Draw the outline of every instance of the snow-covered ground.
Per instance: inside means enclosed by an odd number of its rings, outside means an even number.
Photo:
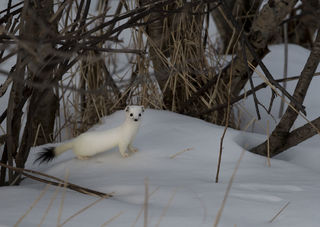
[[[148,217],[147,226],[164,226],[168,227],[185,226],[213,226],[227,189],[228,184],[240,155],[245,148],[256,145],[266,139],[266,126],[269,121],[271,132],[277,121],[280,99],[276,98],[272,112],[275,121],[260,108],[263,119],[250,128],[251,133],[228,129],[224,142],[219,184],[214,182],[217,164],[220,140],[224,128],[196,119],[165,111],[147,110],[144,116],[143,122],[134,144],[140,151],[124,159],[116,149],[104,153],[85,161],[77,160],[70,151],[63,154],[51,163],[38,166],[32,163],[39,148],[35,148],[31,153],[26,168],[37,170],[63,179],[67,175],[70,182],[89,188],[108,193],[114,192],[114,197],[101,201],[70,219],[64,226],[101,226],[107,222],[108,226],[144,226],[145,183],[147,178],[148,192]],[[283,227],[320,226],[320,167],[319,136],[315,136],[309,140],[281,154],[271,161],[271,167],[268,166],[265,158],[250,153],[246,151],[236,174],[220,219],[219,226],[255,227],[272,226]],[[82,209],[97,200],[97,198],[72,191],[50,186],[39,201],[35,203],[40,194],[44,192],[45,184],[26,179],[19,187],[0,187],[0,226],[13,226],[22,217],[19,226],[26,227],[38,226],[44,217],[44,221],[41,226],[55,226],[62,223]],[[308,50],[295,45],[289,45],[289,63],[288,76],[299,75],[309,54]],[[270,52],[263,60],[276,79],[282,78],[283,68],[283,45],[270,46]],[[305,102],[309,121],[320,115],[319,95],[320,77],[314,77]],[[119,125],[125,117],[121,111],[105,118],[102,124],[96,126],[90,130],[102,130]],[[248,113],[240,115],[243,127],[256,115],[251,97],[241,104]],[[257,92],[259,100],[267,106],[271,93],[269,88]],[[0,110],[4,110],[8,101],[3,96],[0,103]],[[296,82],[288,82],[288,90],[292,93]],[[259,85],[262,81],[255,73],[253,82]],[[306,122],[300,117],[294,127],[302,125]],[[284,209],[277,217],[276,215],[283,207]],[[51,209],[47,210],[52,201]],[[1,82],[5,79],[1,77]]]
[[[64,179],[67,171],[69,181],[82,186],[109,193],[114,192],[114,197],[101,201],[69,221],[65,226],[100,226],[116,215],[121,214],[111,222],[108,226],[133,226],[145,202],[145,180],[147,178],[150,197],[148,201],[148,226],[212,226],[222,202],[228,183],[243,148],[257,143],[263,140],[266,136],[229,129],[225,138],[219,184],[214,182],[218,156],[220,138],[222,134],[223,128],[192,118],[165,111],[146,110],[140,130],[134,144],[140,151],[125,159],[115,149],[104,153],[86,161],[76,160],[71,152],[64,153],[51,163],[39,166],[31,164],[37,149],[32,152],[27,168],[38,170]],[[269,168],[265,158],[245,152],[234,180],[232,187],[222,214],[219,226],[317,226],[320,222],[320,177],[319,172],[282,160],[272,160]],[[0,224],[11,226],[26,212],[44,188],[43,184],[26,179],[19,187],[1,187],[0,192]],[[62,210],[61,222],[97,199],[93,197],[68,190],[66,191],[62,208],[60,208],[64,190],[60,189],[42,226],[53,226],[57,224],[59,214]],[[56,188],[52,185],[40,200],[22,221],[20,226],[37,226],[45,213]],[[124,113],[120,111],[106,118],[103,124],[95,126],[94,130],[101,130],[119,125],[124,118]],[[269,222],[288,201],[289,204],[273,222]],[[144,216],[138,218],[136,226],[143,226]]]

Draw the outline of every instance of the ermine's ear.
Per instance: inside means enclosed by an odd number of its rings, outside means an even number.
[[[142,107],[142,112],[146,111],[145,110],[143,106]]]
[[[125,109],[126,112],[129,112],[129,108],[131,107],[127,106]]]

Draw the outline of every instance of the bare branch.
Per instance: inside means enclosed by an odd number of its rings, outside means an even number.
[[[279,148],[279,153],[299,144],[312,137],[317,134],[319,134],[320,136],[320,116],[309,123],[306,124],[292,131],[288,136],[286,142],[283,146],[284,147]]]
[[[320,56],[320,28],[319,26],[314,46],[302,71],[298,82],[295,89],[293,96],[299,103],[303,103],[306,94],[314,74],[319,64]],[[291,102],[282,118],[272,133],[270,137],[270,153],[271,157],[280,153],[282,149],[287,142],[287,138],[289,134],[290,130],[298,115],[298,111],[296,109],[297,106],[295,102]],[[258,154],[262,155],[266,155],[266,141],[256,147],[252,148],[251,151]]]
[[[257,62],[260,66],[265,75],[271,84],[280,90],[291,102],[295,103],[296,108],[305,114],[304,106],[301,104],[292,96],[278,83],[276,81],[262,61],[260,56],[256,52],[257,50],[266,48],[268,39],[273,33],[280,22],[287,14],[288,8],[293,7],[297,1],[293,0],[285,4],[280,1],[276,3],[275,2],[273,7],[269,6],[265,6],[262,10],[260,14],[254,22],[253,28],[251,32],[250,31],[251,37],[250,35],[251,40],[249,41],[248,37],[245,34],[241,33],[241,30],[233,16],[230,10],[223,0],[222,1],[222,6],[223,10],[237,31],[239,33],[240,33],[245,43],[255,62]],[[239,80],[247,81],[247,79],[239,78],[236,84],[238,88],[235,90],[241,90],[245,83],[239,84]],[[250,41],[255,41],[254,42],[255,46],[254,47]],[[277,10],[273,9],[274,7],[278,7]],[[267,23],[262,21],[267,20]]]
[[[70,183],[66,181],[56,177],[36,171],[27,169],[10,166],[0,162],[0,166],[13,170],[31,179],[48,184],[50,184],[56,186],[66,187],[70,189],[84,194],[93,195],[100,197],[103,197],[108,198],[114,196],[111,194],[109,194],[97,191],[87,188],[82,187],[78,185]],[[42,178],[34,176],[34,175],[38,175],[47,178],[54,180],[55,181],[52,181]]]
[[[258,91],[269,86],[268,85],[267,83],[261,83],[252,89],[245,92],[241,95],[232,99],[231,98],[230,105],[232,105],[249,96],[253,94],[254,91]],[[201,112],[195,113],[195,116],[199,116],[213,112],[227,107],[229,105],[226,103],[222,104],[219,104],[212,107],[207,110]],[[301,77],[299,76],[295,76],[291,77],[275,80],[279,83],[285,82],[286,81],[290,81],[297,80]],[[320,71],[319,73],[316,73],[312,76],[320,76]],[[192,113],[187,113],[190,114]]]

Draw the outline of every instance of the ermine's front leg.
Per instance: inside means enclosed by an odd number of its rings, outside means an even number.
[[[119,144],[119,151],[123,158],[124,157],[125,158],[129,156],[129,155],[126,151],[128,147],[128,145],[126,144]]]
[[[129,151],[134,152],[138,152],[138,149],[132,146],[132,144],[129,144],[128,147]]]

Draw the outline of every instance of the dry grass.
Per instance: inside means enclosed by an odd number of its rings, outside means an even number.
[[[203,86],[206,82],[215,77],[221,78],[219,73],[226,61],[225,56],[219,56],[216,51],[217,43],[208,37],[205,47],[203,42],[204,30],[204,15],[192,16],[187,11],[171,15],[162,21],[161,33],[164,37],[161,43],[147,31],[146,27],[139,27],[131,29],[130,40],[127,44],[118,43],[111,46],[119,49],[128,48],[149,52],[149,54],[123,54],[127,59],[129,65],[122,69],[124,63],[119,63],[118,53],[99,53],[92,51],[88,51],[85,57],[81,58],[78,64],[71,68],[60,85],[76,88],[70,89],[63,88],[59,89],[62,104],[53,138],[57,140],[74,137],[87,130],[93,125],[100,122],[101,118],[125,107],[129,104],[137,104],[157,109],[167,109],[183,113],[185,108],[183,104]],[[226,86],[219,78],[216,84],[200,97],[198,101],[187,107],[196,112],[200,112],[220,103],[227,103],[225,92]],[[224,122],[225,115],[214,112],[200,117],[214,123]],[[122,12],[134,9],[137,4],[136,0],[128,3],[123,1],[124,6]],[[157,69],[169,76],[162,84],[157,82]],[[72,25],[72,9],[69,16],[65,19],[65,23],[61,24],[62,29]],[[203,11],[206,7],[202,4],[189,10],[195,13]],[[183,0],[176,0],[171,3],[177,7],[183,6]],[[98,45],[102,48],[110,48],[110,41]],[[228,51],[232,48],[231,44],[235,38],[234,34],[228,46]],[[98,6],[99,12],[103,12],[103,3]],[[168,10],[174,6],[166,6]],[[231,116],[230,121],[235,120]],[[97,30],[97,34],[102,32]]]
[[[39,224],[38,223],[38,227],[42,227],[41,226],[45,220],[45,219],[49,212],[53,204],[54,200],[55,200],[57,195],[58,195],[59,189],[61,188],[60,186],[56,188],[52,197],[51,198],[47,208],[44,213]]]
[[[194,150],[194,148],[187,148],[183,150],[178,152],[173,155],[170,156],[170,159],[173,159],[179,155],[180,155],[187,151]]]
[[[101,225],[101,227],[105,227],[106,226],[116,219],[121,216],[124,212],[120,211],[120,212],[105,222]]]
[[[64,203],[65,196],[67,187],[66,186],[68,185],[64,184],[63,192],[61,198],[59,210],[58,215],[57,222],[57,226],[60,226],[62,214]],[[68,180],[69,174],[69,170],[67,169],[65,173],[65,179],[64,179],[66,183]]]
[[[234,178],[239,167],[242,159],[245,153],[245,150],[243,150],[237,162],[234,170],[228,184],[223,200],[221,205],[216,216],[213,226],[216,227],[217,227],[220,221],[221,216],[225,205],[231,189]]]
[[[193,95],[197,93],[202,86],[215,77],[220,77],[217,73],[223,67],[224,61],[223,57],[217,55],[215,48],[216,44],[208,38],[206,47],[203,44],[203,30],[206,29],[202,26],[204,19],[203,15],[192,16],[185,12],[181,12],[161,21],[161,27],[158,31],[150,26],[151,31],[145,34],[148,38],[149,52],[150,59],[143,59],[142,64],[153,65],[154,75],[158,81],[161,94],[159,100],[163,97],[163,102],[156,106],[163,107],[172,111],[183,113],[185,109],[184,103]],[[216,85],[209,89],[207,93],[203,94],[197,101],[187,108],[191,111],[195,109],[194,113],[203,111],[218,103],[225,103],[227,100],[224,90],[226,85],[218,79]],[[217,118],[221,117],[216,112],[201,117],[212,122],[218,122]],[[195,13],[200,12],[205,9],[203,5],[187,9]],[[177,7],[184,5],[181,0],[176,0],[171,4]],[[161,79],[164,75],[167,79],[164,81]],[[148,72],[149,76],[153,77],[152,72]],[[138,74],[145,74],[144,70]],[[172,18],[175,23],[170,23]],[[153,62],[148,64],[146,61]]]
[[[138,221],[144,210],[144,206],[142,206],[136,218],[131,227],[135,227]],[[157,187],[156,189],[151,192],[148,196],[148,201],[151,197],[160,187]]]
[[[160,217],[156,225],[154,226],[159,227],[162,220],[165,216],[175,196],[177,191],[177,189],[174,189],[174,190],[171,196],[168,201],[167,205],[164,207]]]
[[[49,187],[49,184],[47,184],[44,188],[39,195],[32,204],[27,210],[18,220],[14,225],[14,227],[16,227],[20,225],[22,221],[30,212],[37,204],[45,194],[47,191]]]
[[[128,63],[133,65],[126,68],[124,72],[118,65],[118,55],[115,53],[104,53],[98,54],[90,50],[84,59],[82,58],[78,65],[72,68],[69,73],[70,76],[66,78],[64,82],[67,86],[76,88],[75,90],[63,89],[60,95],[63,104],[60,113],[59,124],[56,125],[56,134],[55,138],[61,138],[61,133],[68,133],[69,137],[74,137],[85,131],[93,125],[99,122],[103,116],[109,115],[115,111],[120,109],[124,109],[126,105],[133,104],[148,106],[159,109],[162,108],[162,97],[156,82],[150,75],[149,68],[150,61],[145,55],[127,54]],[[137,29],[132,29],[130,42],[127,45],[136,49],[143,50],[146,48],[145,33],[141,26]],[[103,44],[100,48],[107,48],[107,44]],[[119,46],[119,49],[127,47]]]
[[[64,225],[72,219],[74,218],[85,211],[98,203],[103,200],[107,198],[107,196],[103,197],[102,197],[89,204],[78,211],[69,217],[63,222],[58,226],[62,226]]]

